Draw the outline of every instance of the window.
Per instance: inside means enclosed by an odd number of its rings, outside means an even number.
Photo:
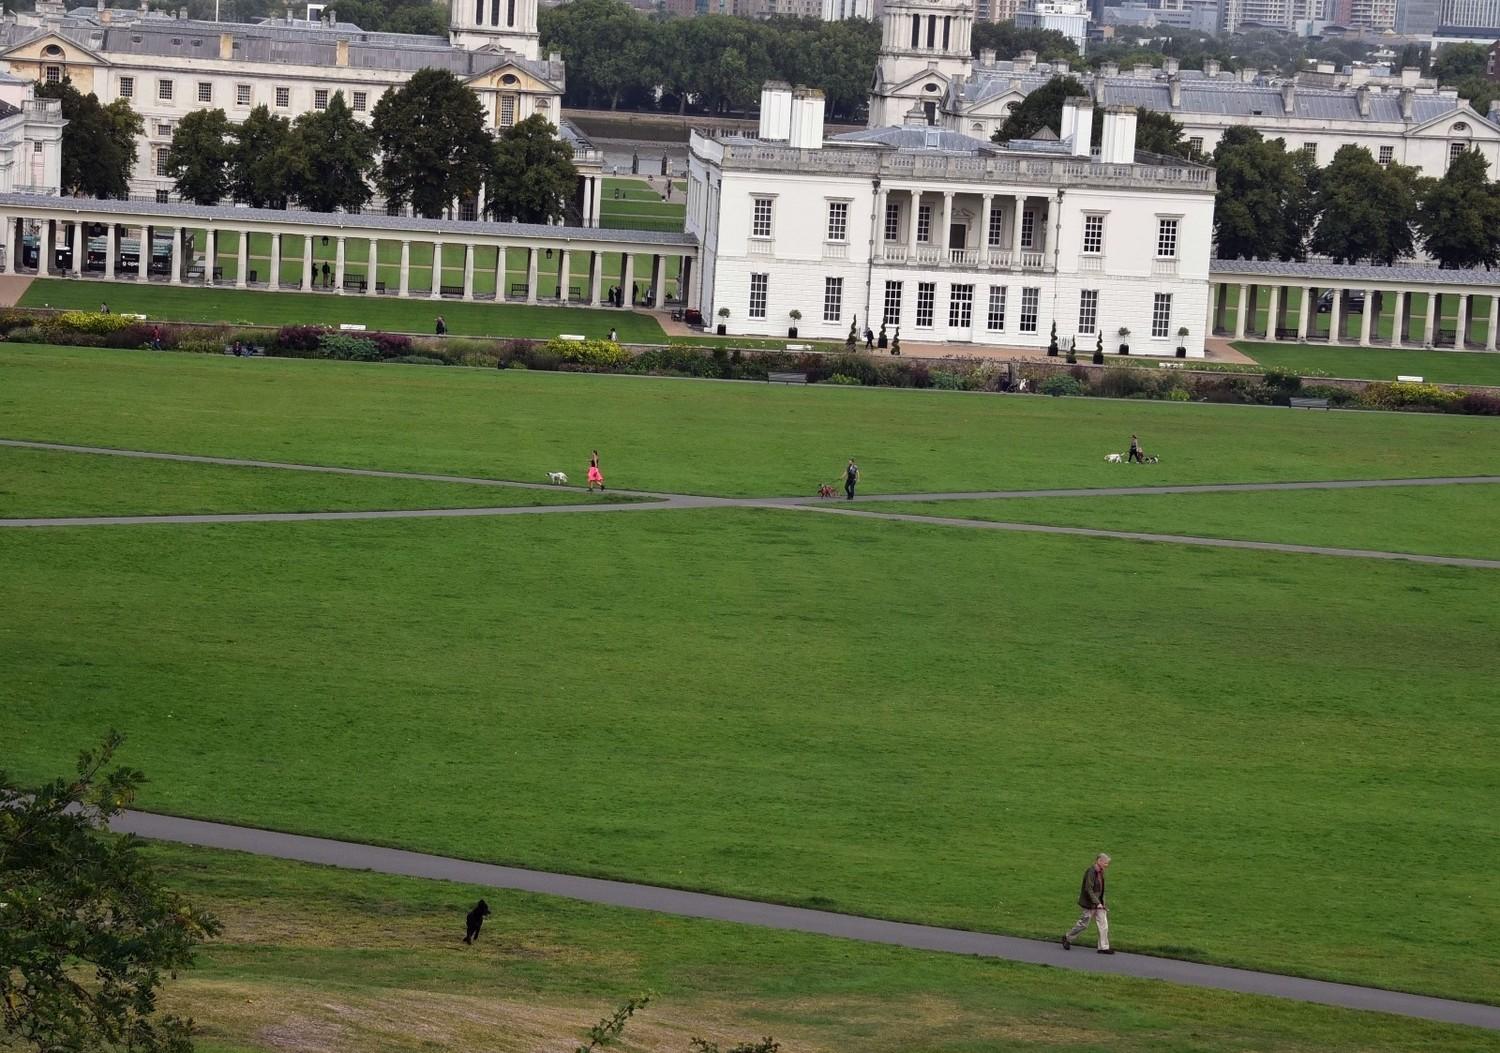
[[[1094,334],[1097,330],[1099,290],[1080,290],[1080,301],[1078,323],[1077,329],[1080,334]]]
[[[753,200],[752,227],[751,236],[758,238],[769,238],[772,234],[773,198],[759,197]]]
[[[513,95],[502,95],[500,101],[500,126],[509,127],[515,124],[516,120],[517,97]]]
[[[827,240],[831,242],[843,242],[847,240],[848,225],[849,203],[845,201],[830,201],[828,205],[827,230]]]
[[[989,220],[989,225],[986,236],[986,245],[990,247],[1000,246],[1002,242],[1003,222],[1003,214],[997,209],[992,209]]]
[[[275,105],[279,108],[286,108],[290,106],[290,89],[286,86],[277,86],[275,89]]]
[[[1082,242],[1082,252],[1086,254],[1102,254],[1104,223],[1104,215],[1085,215]]]
[[[169,203],[169,191],[164,189],[157,189],[155,192],[155,199],[156,203],[161,204]]]
[[[989,298],[986,327],[990,331],[1003,331],[1005,326],[1006,296],[1008,289],[1004,286],[993,286],[989,286]]]
[[[198,82],[197,87],[197,101],[204,103],[211,103],[213,99],[213,86],[211,82]]]
[[[134,95],[134,77],[121,77],[119,83],[119,96],[122,98],[132,98]]]
[[[1023,333],[1036,333],[1038,329],[1038,318],[1040,291],[1040,287],[1023,287],[1020,310],[1019,330]]]
[[[1449,148],[1448,163],[1450,167],[1467,148],[1467,144],[1456,142],[1450,144]]]
[[[882,324],[899,326],[901,322],[901,314],[903,290],[903,282],[887,280],[884,287],[884,302],[882,320]]]
[[[368,93],[364,91],[354,91],[352,94],[352,107],[355,112],[365,112],[368,107]]]
[[[1155,293],[1153,301],[1151,332],[1152,338],[1163,338],[1170,335],[1172,294],[1166,293]]]
[[[236,84],[236,104],[239,106],[250,106],[252,101],[252,86],[248,84]]]
[[[402,203],[393,201],[388,203],[386,207],[386,215],[395,217],[404,215]]]
[[[477,218],[477,202],[473,199],[467,199],[459,203],[459,218],[464,221],[475,221]]]
[[[1194,155],[1203,154],[1204,140],[1202,136],[1191,136],[1188,141],[1191,149]]]
[[[1379,147],[1379,163],[1384,166],[1390,164],[1394,158],[1394,148],[1390,145],[1383,145]]]
[[[841,319],[843,288],[843,277],[826,277],[823,316],[823,322],[838,323]]]
[[[900,209],[898,203],[887,201],[884,221],[884,236],[886,240],[896,240],[899,236],[899,229]]]
[[[160,138],[172,138],[172,126],[167,123],[159,123],[157,126],[157,136]]]
[[[1021,248],[1032,248],[1034,239],[1035,215],[1030,211],[1023,211],[1021,219]]]
[[[1317,146],[1316,142],[1304,142],[1301,147],[1302,152],[1311,160],[1316,162],[1317,158]]]
[[[918,328],[931,328],[933,324],[936,282],[919,282],[917,292],[916,317],[915,323]]]
[[[325,110],[329,102],[329,89],[314,89],[314,108],[317,110]]]
[[[61,82],[62,78],[62,71],[60,66],[50,65],[45,68],[45,79],[47,84],[57,84]]]
[[[1177,240],[1179,219],[1172,217],[1160,217],[1158,222],[1157,259],[1175,259],[1177,254]]]
[[[174,95],[173,88],[173,82],[170,80],[160,80],[158,83],[158,99],[161,101],[171,101]]]
[[[768,273],[756,273],[750,275],[750,291],[748,313],[750,318],[766,318],[768,293]]]
[[[932,209],[930,205],[921,205],[918,210],[917,227],[917,239],[919,243],[929,243],[931,234],[931,223]]]
[[[972,316],[974,289],[973,284],[951,285],[948,323],[950,327],[966,329],[972,325]]]
[[[164,176],[168,175],[167,166],[168,150],[164,148],[156,150],[155,165],[155,174],[158,176]]]

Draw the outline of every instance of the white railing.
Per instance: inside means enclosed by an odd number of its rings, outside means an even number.
[[[1103,256],[1083,256],[1079,257],[1079,268],[1080,272],[1092,273],[1102,273],[1105,269]]]
[[[1151,272],[1153,277],[1167,277],[1176,276],[1178,272],[1178,259],[1158,259],[1153,261]]]
[[[753,238],[748,241],[747,250],[747,255],[770,256],[774,254],[774,241],[770,239],[759,239]]]
[[[916,263],[932,265],[940,265],[944,259],[944,254],[941,248],[932,246],[919,246],[915,251],[913,258]]]
[[[1009,269],[1012,265],[1012,254],[1010,250],[998,249],[991,248],[988,252],[988,265],[992,268]]]
[[[848,243],[824,243],[822,255],[824,259],[848,259]]]
[[[950,265],[962,267],[978,267],[980,260],[979,250],[956,249],[950,249],[948,261]]]
[[[1041,252],[1027,251],[1021,254],[1021,268],[1024,270],[1040,270],[1045,269],[1046,265],[1045,254]]]
[[[881,249],[879,257],[883,263],[905,263],[908,258],[908,247],[903,244],[886,243]]]

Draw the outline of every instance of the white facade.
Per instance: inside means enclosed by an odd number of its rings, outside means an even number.
[[[879,127],[901,123],[914,105],[925,112],[928,124],[939,124],[943,98],[954,84],[961,81],[971,68],[971,42],[975,8],[973,0],[886,0],[882,16],[882,40],[868,107],[868,126]]]
[[[1056,31],[1069,38],[1083,55],[1086,46],[1089,17],[1088,7],[1076,0],[1026,0],[1015,13],[1014,20],[1017,27]]]
[[[821,9],[821,20],[826,21],[839,21],[854,18],[873,19],[875,15],[874,0],[822,0]]]
[[[61,177],[61,142],[64,125],[60,100],[34,98],[34,87],[30,82],[0,74],[0,193],[59,194]]]
[[[1133,354],[1173,355],[1179,345],[1195,358],[1203,354],[1214,194],[1213,172],[1199,165],[1136,163],[1133,113],[1106,113],[1101,161],[1091,159],[1091,112],[1075,112],[1066,141],[998,146],[918,123],[851,133],[806,148],[769,140],[694,136],[690,148],[687,231],[700,239],[700,265],[691,295],[708,320],[739,336],[782,336],[794,325],[802,338],[840,339],[867,326],[908,343],[943,342],[1046,348],[1055,321],[1060,345],[1091,352],[1099,338],[1113,351],[1124,327]]]

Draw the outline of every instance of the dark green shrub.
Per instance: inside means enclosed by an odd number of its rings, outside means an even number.
[[[1328,400],[1331,406],[1340,407],[1351,405],[1356,401],[1356,393],[1347,388],[1333,385],[1308,385],[1300,390],[1299,395],[1303,397],[1318,398],[1324,398]]]
[[[1075,396],[1084,394],[1085,390],[1083,383],[1073,376],[1063,373],[1058,373],[1045,378],[1037,388],[1040,393],[1056,397],[1061,396]]]
[[[408,354],[387,359],[387,361],[406,364],[427,365],[443,366],[448,364],[441,359],[426,355],[414,354]]]
[[[1094,393],[1100,396],[1120,398],[1138,397],[1142,395],[1150,396],[1155,393],[1154,377],[1145,370],[1126,367],[1115,367],[1106,369],[1094,378]]]
[[[944,369],[932,369],[930,373],[931,387],[943,390],[961,390],[965,389],[964,378],[958,373]]]
[[[377,344],[372,340],[365,337],[341,333],[325,332],[320,338],[317,351],[318,356],[343,361],[378,361],[381,357]]]

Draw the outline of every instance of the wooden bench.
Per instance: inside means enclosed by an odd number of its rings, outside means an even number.
[[[1288,404],[1289,408],[1318,409],[1329,410],[1329,400],[1325,398],[1291,397]]]
[[[1395,378],[1398,382],[1415,383],[1424,383],[1424,377],[1411,375],[1399,375]]]
[[[442,285],[439,289],[440,296],[449,297],[462,297],[464,292],[463,286]]]
[[[767,378],[768,382],[773,383],[796,384],[805,384],[809,381],[806,373],[786,372],[769,372]]]
[[[367,290],[367,284],[365,278],[358,276],[347,276],[343,283],[344,290],[356,290],[362,293]]]
[[[524,283],[511,283],[508,297],[512,299],[526,296],[528,291],[528,286]]]
[[[809,352],[813,350],[813,345],[804,343],[788,343],[785,348],[788,352]]]

